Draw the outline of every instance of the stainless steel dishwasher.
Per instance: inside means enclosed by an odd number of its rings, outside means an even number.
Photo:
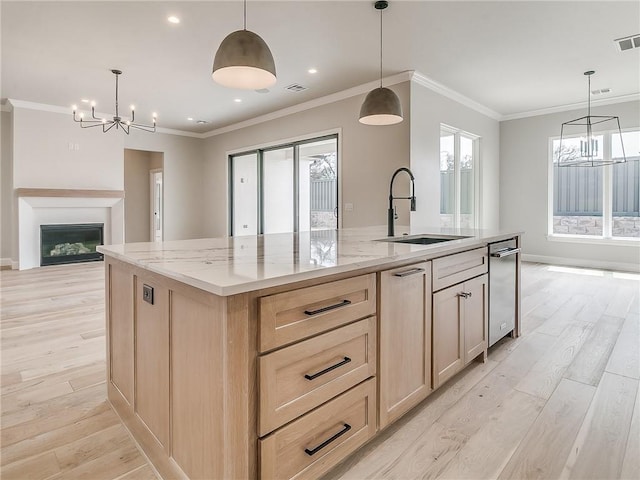
[[[489,347],[515,329],[516,301],[516,292],[517,256],[520,252],[515,239],[489,244]]]

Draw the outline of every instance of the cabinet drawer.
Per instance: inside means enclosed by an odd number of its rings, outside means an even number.
[[[433,291],[436,291],[485,273],[488,271],[488,257],[487,248],[484,247],[436,259],[433,260]]]
[[[290,479],[317,478],[359,447],[376,433],[376,387],[375,378],[366,381],[297,420],[259,441],[261,479]]]
[[[259,351],[264,352],[331,329],[350,322],[374,314],[376,306],[375,273],[352,278],[259,298]]]
[[[375,374],[376,370],[376,320],[374,316],[268,354],[259,359],[259,382],[260,402],[258,435],[262,436],[303,414]]]

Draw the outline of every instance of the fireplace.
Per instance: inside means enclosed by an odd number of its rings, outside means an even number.
[[[68,224],[40,225],[41,236],[40,261],[40,266],[95,261],[100,261],[104,256],[95,250],[98,245],[104,245],[104,223],[94,223],[92,224]]]

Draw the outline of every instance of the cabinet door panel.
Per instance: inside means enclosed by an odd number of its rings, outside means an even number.
[[[463,290],[463,285],[459,284],[433,294],[433,328],[434,388],[439,386],[463,367],[464,361],[462,310],[462,299],[459,295]]]
[[[110,293],[108,297],[109,307],[108,324],[109,346],[109,368],[110,380],[116,387],[129,404],[133,405],[134,373],[134,310],[133,306],[134,286],[133,275],[129,272],[110,263],[107,268]]]
[[[487,348],[488,317],[487,288],[487,274],[482,276],[469,280],[464,283],[464,290],[471,295],[464,299],[464,326],[465,364],[467,364]]]
[[[136,350],[135,354],[136,364],[136,378],[135,389],[136,393],[135,410],[137,414],[147,426],[167,451],[168,449],[169,425],[169,317],[168,313],[169,299],[169,293],[167,288],[156,285],[150,285],[153,289],[153,305],[143,300],[143,291],[144,279],[136,277]]]
[[[431,392],[431,262],[416,264],[380,273],[380,341],[380,369],[379,373],[380,395],[380,428],[383,428],[422,400]]]

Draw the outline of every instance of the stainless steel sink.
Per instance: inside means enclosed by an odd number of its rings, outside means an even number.
[[[441,235],[420,235],[416,236],[410,236],[403,238],[394,238],[380,239],[379,241],[391,242],[396,243],[404,243],[413,244],[426,245],[444,242],[461,239],[468,238],[470,237],[466,236]]]

